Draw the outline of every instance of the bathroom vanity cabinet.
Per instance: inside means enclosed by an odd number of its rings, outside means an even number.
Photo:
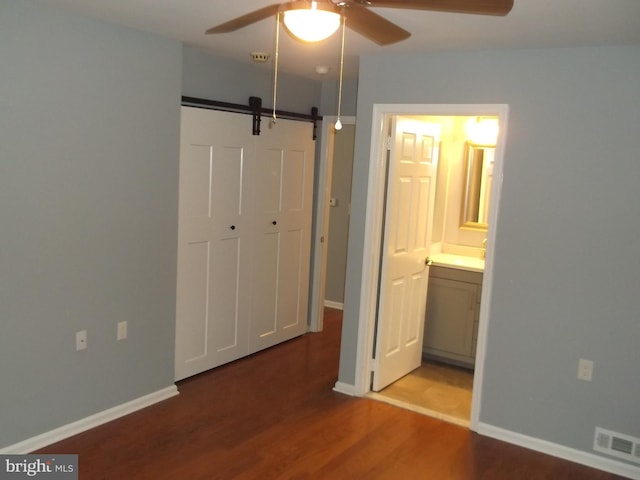
[[[472,271],[433,265],[430,269],[424,336],[423,352],[426,357],[430,357],[446,362],[469,367],[474,367],[475,359],[483,272]]]

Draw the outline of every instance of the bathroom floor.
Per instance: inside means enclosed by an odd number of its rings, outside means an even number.
[[[411,410],[461,425],[468,426],[470,417],[473,380],[473,372],[463,368],[424,360],[422,366],[381,391],[370,394],[373,398]]]

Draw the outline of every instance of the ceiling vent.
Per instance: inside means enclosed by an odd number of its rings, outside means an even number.
[[[270,57],[270,54],[265,52],[251,52],[250,54],[253,61],[257,63],[264,63],[268,61]]]
[[[597,451],[629,461],[640,464],[640,439],[601,428],[596,426],[593,449]]]

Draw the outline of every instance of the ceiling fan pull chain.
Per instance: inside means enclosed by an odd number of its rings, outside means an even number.
[[[278,71],[279,43],[280,25],[280,12],[278,11],[276,18],[276,43],[275,47],[274,70],[274,76],[273,97],[272,124],[276,124],[276,107],[277,93]]]
[[[342,15],[342,36],[341,45],[340,66],[339,83],[338,96],[337,119],[334,127],[337,131],[342,129],[342,124],[340,119],[341,113],[342,90],[343,86],[343,79],[344,57],[345,36],[346,24],[346,19],[345,15]]]

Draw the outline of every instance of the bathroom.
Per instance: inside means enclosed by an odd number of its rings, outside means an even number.
[[[432,150],[437,162],[436,186],[430,238],[429,259],[430,268],[422,350],[422,366],[372,396],[382,400],[462,425],[469,425],[473,386],[473,376],[480,312],[480,303],[489,221],[489,211],[499,119],[494,116],[459,115],[421,116],[402,117],[425,124],[434,137]]]

